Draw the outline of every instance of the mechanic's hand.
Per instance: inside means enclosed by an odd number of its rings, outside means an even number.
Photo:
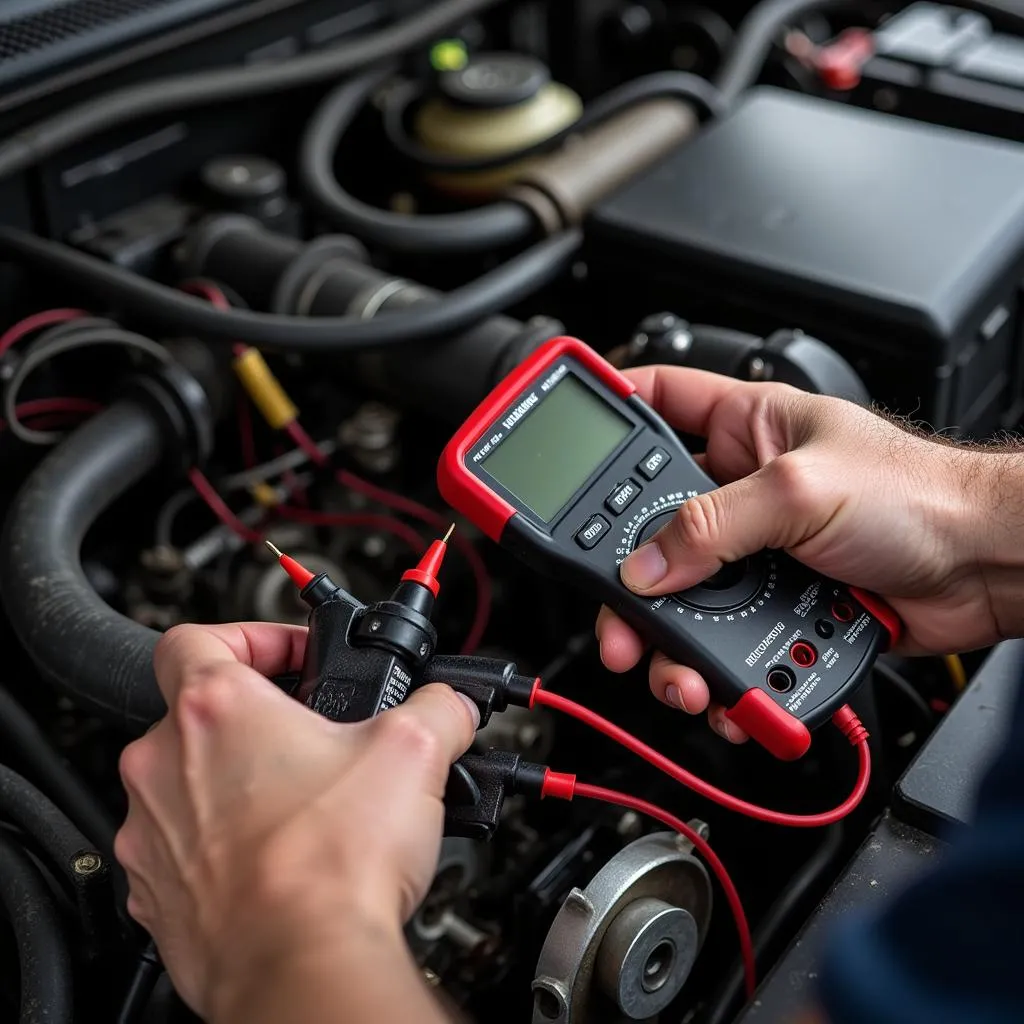
[[[247,986],[286,956],[386,937],[396,964],[405,954],[401,926],[425,895],[434,875],[443,827],[443,796],[449,765],[470,746],[478,719],[474,705],[441,684],[421,688],[401,707],[362,724],[337,724],[317,715],[279,690],[266,677],[299,669],[307,636],[304,628],[252,623],[215,626],[180,626],[167,633],[157,645],[154,670],[170,712],[154,729],[124,750],[120,771],[129,796],[129,817],[116,839],[116,853],[130,880],[129,912],[153,936],[179,994],[205,1019],[215,1018],[233,986]]]
[[[909,653],[958,651],[991,643],[1001,635],[979,565],[979,536],[986,532],[984,497],[971,491],[983,460],[999,456],[958,449],[909,433],[875,413],[838,399],[809,395],[784,385],[747,383],[696,370],[658,366],[629,371],[640,395],[680,431],[708,438],[704,468],[722,487],[687,501],[666,528],[622,562],[621,573],[624,583],[639,594],[655,596],[687,589],[716,572],[720,566],[768,548],[781,549],[825,575],[880,594],[892,605],[908,628],[902,649]],[[697,714],[709,706],[708,686],[696,672],[655,653],[650,670],[650,687],[659,700]],[[596,625],[606,667],[619,673],[633,667],[643,655],[643,644],[635,632],[605,607]],[[747,737],[713,705],[709,718],[716,732],[737,743]]]

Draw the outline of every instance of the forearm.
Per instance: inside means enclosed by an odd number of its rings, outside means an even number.
[[[340,939],[281,958],[223,986],[208,1024],[278,1024],[282,1021],[305,1021],[326,1024],[378,1024],[382,1021],[407,1021],[419,1024],[448,1024],[448,1020],[426,985],[400,936],[360,929],[346,934]]]
[[[1003,638],[1024,636],[1024,452],[974,452],[964,463],[963,481],[965,505],[970,511],[964,525],[965,543],[973,543],[976,566],[984,582],[992,615]]]

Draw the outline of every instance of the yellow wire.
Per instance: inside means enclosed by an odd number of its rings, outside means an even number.
[[[962,691],[965,687],[967,683],[967,674],[960,656],[956,654],[949,654],[944,656],[944,661],[954,686],[957,691]]]

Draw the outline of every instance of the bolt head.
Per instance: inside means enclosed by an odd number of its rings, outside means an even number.
[[[103,865],[102,857],[95,853],[84,853],[76,856],[73,861],[72,866],[75,874],[82,876],[90,875],[100,870]]]
[[[671,334],[669,344],[673,351],[680,352],[685,352],[692,346],[692,336],[688,330],[677,330]]]
[[[380,619],[372,619],[369,624],[369,630],[372,632],[376,632],[380,630],[382,625]]]

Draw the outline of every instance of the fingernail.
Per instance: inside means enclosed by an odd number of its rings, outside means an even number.
[[[480,712],[478,706],[466,695],[462,693],[457,693],[457,695],[467,707],[470,711],[474,725],[474,729],[479,728],[480,720]]]
[[[684,707],[681,692],[678,686],[674,684],[671,684],[666,687],[665,694],[666,701],[673,707],[684,711]]]
[[[630,589],[644,591],[656,586],[668,573],[668,564],[657,542],[652,541],[641,546],[624,560],[621,567],[621,574],[623,581]]]
[[[724,738],[731,742],[736,743],[739,741],[740,737],[737,727],[726,718],[722,719],[722,729]]]

